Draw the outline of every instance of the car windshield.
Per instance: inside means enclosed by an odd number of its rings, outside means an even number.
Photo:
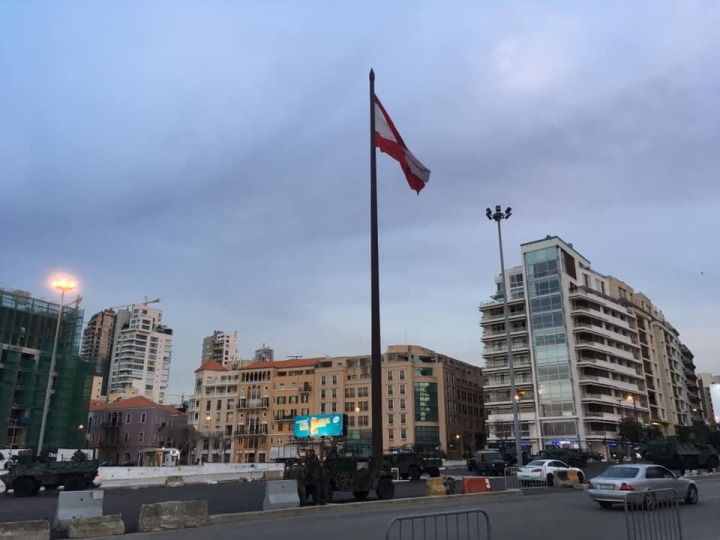
[[[600,477],[609,478],[617,478],[626,479],[635,478],[639,472],[639,468],[635,467],[621,466],[613,466],[608,469],[601,474]]]
[[[482,459],[485,461],[490,461],[503,460],[502,454],[498,453],[488,453],[486,454],[482,454]]]
[[[544,466],[546,463],[546,461],[544,460],[536,460],[528,463],[527,466]]]

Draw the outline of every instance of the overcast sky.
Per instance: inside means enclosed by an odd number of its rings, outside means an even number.
[[[513,206],[514,215],[504,228],[507,265],[520,264],[519,244],[552,234],[572,243],[598,270],[624,280],[658,304],[695,354],[699,370],[720,372],[718,319],[720,195],[720,8],[716,2],[469,2],[207,1],[39,2],[6,0],[0,6],[0,284],[50,298],[47,277],[62,269],[79,279],[86,317],[103,308],[160,296],[165,321],[175,332],[170,394],[191,393],[203,337],[218,329],[238,332],[240,357],[248,357],[264,342],[276,348],[276,358],[370,353],[368,70],[376,69],[376,91],[413,153],[433,171],[430,182],[418,197],[408,186],[397,163],[378,154],[382,327],[383,347],[408,341],[472,363],[482,364],[478,304],[492,293],[499,268],[495,228],[483,215],[487,205]]]

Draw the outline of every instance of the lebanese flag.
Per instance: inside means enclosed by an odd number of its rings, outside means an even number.
[[[409,184],[418,194],[425,186],[429,180],[430,171],[410,152],[389,116],[377,97],[374,95],[375,109],[375,144],[380,150],[399,162]]]

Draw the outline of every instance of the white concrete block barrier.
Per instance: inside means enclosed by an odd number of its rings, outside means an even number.
[[[120,514],[95,517],[77,517],[72,519],[68,528],[68,537],[71,539],[78,539],[93,538],[123,535],[125,532],[125,526]]]
[[[272,510],[288,508],[295,508],[300,507],[300,501],[298,491],[298,484],[296,480],[281,480],[277,481],[267,481],[265,489],[265,495],[263,503],[263,510]]]
[[[0,523],[0,539],[5,540],[50,540],[50,526],[48,520],[34,520],[32,521],[10,522]]]
[[[141,505],[138,528],[139,532],[151,532],[207,526],[211,523],[208,513],[208,504],[206,500],[197,500],[193,501],[172,501]]]
[[[82,517],[98,517],[103,515],[104,492],[101,490],[93,490],[91,491],[75,491],[67,492],[63,491],[58,493],[57,509],[54,520],[53,525],[56,530],[66,530],[69,526],[73,518]]]

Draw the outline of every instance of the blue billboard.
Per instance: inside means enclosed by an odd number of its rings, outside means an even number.
[[[342,414],[319,414],[321,415],[299,416],[295,417],[294,422],[294,437],[299,438],[328,437],[338,437],[347,435],[346,426],[347,424],[346,415]]]

